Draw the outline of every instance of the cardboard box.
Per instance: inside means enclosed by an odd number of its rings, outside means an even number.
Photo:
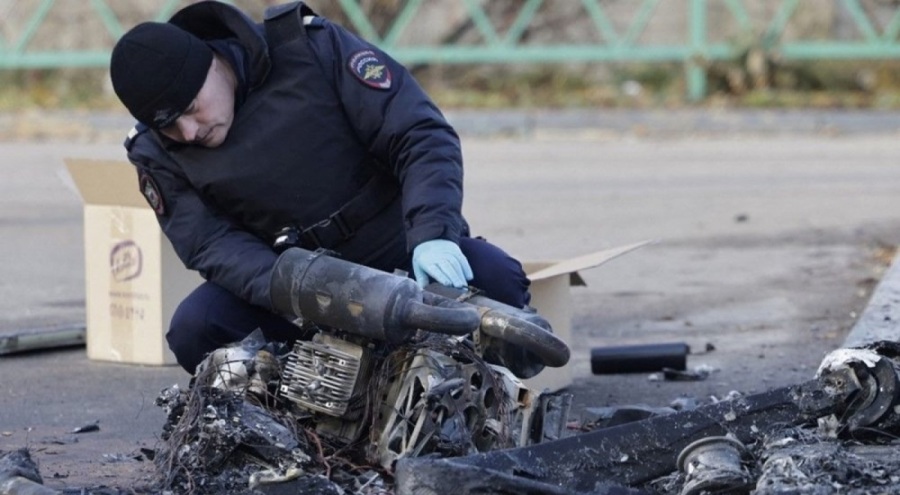
[[[578,271],[598,266],[635,249],[646,245],[651,241],[645,241],[637,243],[596,252],[558,262],[522,262],[531,282],[532,306],[545,318],[550,322],[555,334],[568,344],[573,354],[577,352],[573,345],[571,322],[572,310],[570,287],[587,285]],[[523,382],[530,388],[539,391],[559,391],[571,385],[573,380],[572,364],[559,368],[546,368],[536,376]]]
[[[186,269],[158,225],[155,215],[139,191],[135,167],[128,162],[68,159],[65,163],[84,201],[84,234],[86,305],[86,346],[89,359],[126,363],[156,365],[176,364],[165,340],[165,334],[174,311],[183,298],[203,281],[196,272]]]

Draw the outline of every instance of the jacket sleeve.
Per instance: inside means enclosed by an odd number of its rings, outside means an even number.
[[[433,239],[445,239],[457,242],[467,229],[462,213],[463,187],[463,161],[458,135],[406,68],[375,47],[335,24],[322,20],[321,29],[309,28],[311,44],[325,71],[329,72],[349,123],[356,131],[357,137],[377,160],[391,171],[401,183],[404,224],[407,234],[407,247],[410,251],[420,243]]]
[[[137,168],[141,192],[156,212],[158,223],[179,257],[187,268],[198,271],[202,277],[221,286],[254,305],[271,309],[269,279],[277,254],[260,238],[238,227],[203,201],[174,163],[159,149],[154,137],[148,132],[135,137],[127,157]]]

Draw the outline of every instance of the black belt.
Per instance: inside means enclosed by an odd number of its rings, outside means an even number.
[[[274,246],[278,251],[291,247],[297,246],[312,250],[323,248],[330,249],[351,238],[364,224],[390,205],[399,194],[400,188],[395,178],[383,173],[378,173],[363,186],[358,195],[322,220],[308,226],[288,227],[277,233]]]

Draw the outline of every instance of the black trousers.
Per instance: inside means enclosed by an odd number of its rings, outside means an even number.
[[[179,364],[187,371],[192,374],[207,354],[218,348],[241,340],[257,328],[261,329],[269,341],[291,342],[302,336],[299,328],[286,319],[264,308],[252,305],[212,282],[207,282],[202,284],[184,299],[174,313],[167,336],[167,341]],[[487,297],[518,308],[526,306],[530,301],[529,282],[520,263],[499,248],[480,238],[462,238],[459,246],[472,267],[474,277],[470,285],[479,289]]]

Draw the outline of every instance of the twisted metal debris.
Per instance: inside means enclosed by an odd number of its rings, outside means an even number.
[[[237,345],[217,350],[203,362],[186,392],[175,387],[164,390],[156,401],[168,415],[162,438],[164,442],[155,458],[163,489],[178,493],[245,493],[249,490],[262,490],[269,484],[289,484],[298,493],[322,493],[323,486],[340,493],[379,494],[393,492],[393,462],[406,456],[423,455],[453,456],[530,444],[545,436],[559,436],[563,422],[558,415],[550,427],[536,427],[538,419],[554,409],[538,394],[528,391],[505,369],[487,364],[462,340],[427,334],[392,352],[368,379],[363,395],[353,399],[363,412],[347,425],[277,394],[284,386],[283,367],[291,355],[264,340],[257,332]]]

